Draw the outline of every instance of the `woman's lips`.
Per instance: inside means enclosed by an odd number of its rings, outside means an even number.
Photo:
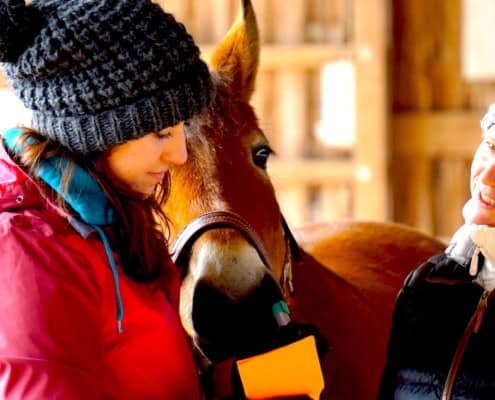
[[[164,177],[166,172],[149,172],[148,174],[155,178],[156,179],[160,181],[163,180]]]
[[[492,197],[482,191],[480,191],[479,194],[479,200],[482,205],[487,208],[495,208],[495,198]]]

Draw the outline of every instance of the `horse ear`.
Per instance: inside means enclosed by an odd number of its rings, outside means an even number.
[[[229,76],[232,80],[230,89],[244,100],[249,101],[254,90],[256,77],[259,61],[260,46],[259,41],[259,34],[257,22],[253,7],[250,0],[242,0],[242,9],[240,10],[236,20],[220,44],[217,46],[212,55],[210,64],[212,68],[221,74]]]

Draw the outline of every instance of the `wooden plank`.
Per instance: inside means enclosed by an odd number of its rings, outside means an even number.
[[[307,141],[308,131],[308,94],[306,77],[304,71],[296,71],[284,69],[278,72],[275,76],[275,99],[273,127],[274,139],[273,137],[274,148],[277,153],[285,157],[295,157],[303,155]]]
[[[469,108],[474,109],[478,109],[482,110],[486,109],[488,105],[494,101],[495,97],[495,82],[474,82],[466,84],[466,96],[469,100]]]
[[[308,96],[306,76],[304,70],[293,69],[286,65],[275,73],[275,101],[273,125],[275,148],[281,156],[290,157],[297,157],[303,154],[308,133]],[[274,22],[274,38],[276,42],[286,45],[300,44],[304,42],[305,6],[305,0],[292,0],[289,8],[286,0],[272,0],[274,15],[279,16]]]
[[[386,28],[387,0],[361,0],[355,2],[355,11],[354,33],[356,52],[355,70],[356,74],[356,142],[354,151],[356,167],[358,174],[355,186],[354,207],[355,218],[364,219],[384,220],[389,218],[387,161],[388,138],[387,127],[388,123],[387,106]]]
[[[403,172],[394,176],[395,187],[394,200],[395,209],[394,217],[397,221],[409,224],[436,236],[448,239],[462,222],[461,210],[469,195],[469,163],[480,140],[481,130],[479,126],[479,119],[484,113],[480,111],[439,111],[437,112],[404,112],[394,114],[392,120],[394,151],[394,162],[391,168],[400,168]],[[407,175],[407,186],[399,185]]]
[[[273,27],[274,21],[272,9],[272,0],[252,0],[252,4],[255,11],[259,27],[260,42],[264,44],[266,43],[273,42]]]
[[[431,69],[431,87],[433,94],[433,107],[436,109],[446,109],[461,108],[465,103],[462,72],[461,41],[461,24],[462,0],[436,1],[430,1],[434,7],[435,23],[429,25],[428,33],[433,33],[435,36],[435,46],[432,50],[431,57],[427,60]],[[428,20],[428,19],[423,13],[423,19]]]
[[[409,112],[395,113],[392,118],[393,146],[396,154],[412,156],[412,155],[429,157],[458,158],[470,159],[479,143],[481,131],[479,121],[484,113],[479,111],[445,111],[441,112]]]
[[[232,15],[233,13],[232,9],[234,4],[231,0],[215,0],[210,11],[210,19],[209,24],[212,31],[213,38],[215,42],[219,42],[224,36],[228,31],[234,20]],[[235,3],[235,5],[239,8],[242,6],[240,1],[239,4]]]
[[[323,185],[320,190],[321,202],[321,214],[317,216],[317,221],[332,221],[342,219],[347,219],[352,217],[352,211],[351,207],[352,201],[352,191],[349,184],[342,184],[338,185]]]
[[[461,158],[446,158],[438,161],[438,169],[436,175],[437,178],[434,184],[435,190],[435,207],[436,225],[435,236],[442,237],[451,237],[459,227],[463,224],[462,209],[469,197],[470,167],[468,162]]]
[[[272,0],[273,11],[274,21],[274,40],[278,43],[289,44],[293,45],[298,44],[304,41],[305,19],[306,0],[290,0],[290,6],[286,0]]]
[[[308,22],[306,29],[308,41],[320,42],[329,41],[336,43],[341,43],[345,41],[349,28],[348,20],[351,15],[352,2],[345,0],[308,0],[307,16]]]
[[[268,162],[268,172],[275,186],[285,185],[296,182],[300,182],[306,185],[315,185],[338,184],[353,182],[355,179],[355,170],[353,161],[331,161],[323,159],[285,159],[276,157]]]
[[[422,231],[431,234],[435,234],[434,193],[433,164],[432,160],[422,156],[410,157],[405,157],[399,156],[393,159],[391,166],[392,177],[397,184],[392,186],[393,198],[393,220],[402,223],[413,226]],[[407,176],[407,185],[402,184]]]
[[[261,49],[260,60],[260,69],[265,70],[294,69],[307,69],[318,68],[325,64],[334,60],[353,57],[354,52],[352,47],[344,45],[320,44],[279,45],[269,44],[264,44]],[[203,59],[209,60],[215,47],[214,45],[202,44],[200,46]]]
[[[259,71],[256,78],[256,87],[250,103],[253,107],[258,118],[258,124],[265,134],[267,138],[271,143],[273,148],[275,145],[275,139],[273,136],[273,119],[274,115],[273,110],[274,103],[273,94],[273,84],[274,80],[272,71]]]
[[[194,37],[196,41],[209,43],[215,41],[213,23],[214,14],[213,11],[216,6],[216,0],[203,0],[199,1],[194,1],[193,4],[194,9],[193,20],[191,26],[193,27]],[[189,26],[190,22],[185,25]]]
[[[325,90],[322,86],[322,80],[321,69],[315,69],[307,72],[307,77],[308,83],[307,87],[308,93],[308,103],[307,108],[308,112],[309,134],[305,145],[307,154],[316,157],[328,157],[330,158],[335,155],[330,147],[323,144],[318,134],[322,124],[325,112],[322,106],[322,91]]]
[[[394,111],[462,108],[465,102],[463,84],[461,73],[460,35],[461,23],[461,0],[438,1],[424,0],[393,0],[393,27],[394,49],[392,60],[394,67],[392,71],[392,87],[394,87],[392,103]]]
[[[310,211],[308,201],[309,200],[308,195],[307,187],[296,183],[291,183],[293,184],[276,187],[276,196],[280,206],[280,208],[289,226],[293,227],[305,225],[310,220]]]

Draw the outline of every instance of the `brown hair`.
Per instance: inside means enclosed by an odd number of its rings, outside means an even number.
[[[70,167],[63,171],[61,191],[66,190],[73,172],[73,166],[77,164],[83,168],[99,183],[117,213],[117,222],[111,225],[109,238],[113,249],[119,254],[121,266],[127,276],[136,281],[145,282],[156,280],[160,275],[169,273],[170,259],[167,246],[167,238],[169,231],[169,222],[161,207],[168,197],[170,185],[170,178],[167,174],[161,184],[158,185],[154,196],[143,198],[136,195],[122,193],[112,181],[108,173],[103,170],[100,162],[104,153],[94,153],[90,155],[82,156],[73,153],[56,143],[40,135],[36,131],[29,129],[24,129],[17,142],[21,145],[22,151],[18,154],[11,154],[30,175],[36,178],[34,171],[42,159],[56,155],[67,160]],[[75,213],[57,192],[54,199],[59,207],[70,213]]]

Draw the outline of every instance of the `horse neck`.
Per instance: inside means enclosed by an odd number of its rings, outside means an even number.
[[[349,295],[357,294],[357,290],[354,286],[338,275],[333,271],[316,260],[313,256],[300,248],[300,260],[294,263],[293,271],[294,296],[289,302],[294,319],[301,319],[311,321],[320,321],[322,310],[318,307],[323,306],[329,306],[332,308],[339,305],[340,301],[337,301],[342,294]]]

